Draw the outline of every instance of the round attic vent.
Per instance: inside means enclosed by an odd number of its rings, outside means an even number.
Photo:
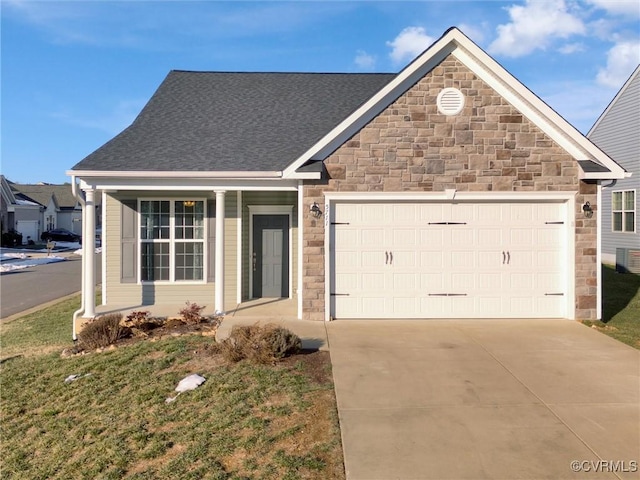
[[[437,95],[437,107],[439,112],[445,115],[454,115],[459,113],[464,106],[464,95],[457,88],[445,88]]]

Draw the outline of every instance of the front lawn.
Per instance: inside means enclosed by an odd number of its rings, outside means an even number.
[[[60,350],[70,344],[70,317],[76,303],[66,302],[27,319],[20,319],[0,327],[3,360],[0,366],[0,451],[2,479],[121,479],[344,479],[344,471],[340,438],[328,353],[314,352],[294,356],[275,365],[229,364],[217,353],[211,337],[192,335],[140,342],[104,352],[60,358]],[[206,377],[206,382],[195,390],[183,393],[172,403],[164,403],[181,379],[194,372]],[[81,375],[74,381],[64,383],[69,375]]]
[[[592,325],[600,331],[618,340],[636,348],[640,349],[640,275],[634,274],[616,274],[614,266],[602,265],[603,293],[603,317],[602,322],[584,322]]]

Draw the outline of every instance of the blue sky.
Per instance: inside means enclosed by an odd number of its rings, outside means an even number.
[[[1,173],[18,183],[67,182],[66,171],[129,125],[171,69],[217,71],[380,72],[398,72],[450,26],[458,26],[511,73],[585,134],[640,61],[640,8],[637,1],[593,0],[425,1],[345,1],[247,2],[189,1],[1,0]]]

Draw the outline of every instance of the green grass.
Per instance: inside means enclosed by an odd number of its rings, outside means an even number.
[[[640,349],[640,275],[634,274],[617,274],[613,266],[602,265],[603,293],[603,318],[601,322],[584,322],[589,325],[593,325],[602,332],[620,341],[636,348]]]
[[[274,366],[258,366],[243,362],[231,365],[223,361],[210,337],[193,335],[141,342],[104,352],[61,358],[59,350],[70,345],[70,319],[78,301],[67,301],[43,311],[1,326],[4,360],[0,366],[0,439],[0,479],[157,479],[161,478],[200,479],[317,479],[344,478],[339,430],[328,357],[323,352],[299,356]],[[198,389],[180,395],[174,402],[166,404],[179,380],[190,373],[199,373],[208,380]],[[66,384],[63,379],[72,374],[87,375]],[[310,369],[327,369],[323,378]],[[22,350],[26,355],[14,357]]]
[[[15,355],[30,355],[56,351],[60,352],[63,348],[72,346],[72,316],[74,311],[80,308],[80,295],[60,302],[52,306],[8,322],[3,321],[0,325],[0,354],[2,359]]]

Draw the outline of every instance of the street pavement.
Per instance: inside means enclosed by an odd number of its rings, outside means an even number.
[[[11,316],[74,293],[81,292],[81,275],[82,257],[69,252],[65,253],[56,252],[56,256],[66,256],[66,261],[34,266],[29,268],[2,273],[0,277],[0,319],[5,319]],[[96,284],[100,283],[101,275],[101,255],[96,253]]]

